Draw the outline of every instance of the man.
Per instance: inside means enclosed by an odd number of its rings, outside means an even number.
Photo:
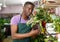
[[[27,26],[26,23],[29,19],[30,14],[31,15],[34,8],[34,4],[30,2],[26,2],[24,5],[22,15],[18,15],[14,16],[11,20],[11,33],[13,40],[13,42],[31,42],[31,38],[29,38],[35,35],[38,35],[39,34],[39,30],[38,29],[34,30],[31,30],[31,26]]]

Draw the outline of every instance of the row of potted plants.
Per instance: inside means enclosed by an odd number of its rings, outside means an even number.
[[[7,19],[7,20],[3,18],[0,18],[0,42],[4,42],[2,41],[4,40],[6,35],[5,34],[4,28],[2,28],[4,25],[4,23],[9,23],[11,21]]]

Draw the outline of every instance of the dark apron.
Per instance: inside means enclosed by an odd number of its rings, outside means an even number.
[[[26,23],[21,23],[21,17],[20,20],[18,24],[18,28],[17,33],[23,34],[27,33],[31,31],[31,26],[30,25],[28,26],[27,27]],[[28,38],[20,39],[14,39],[13,42],[31,42],[31,38],[29,36]]]

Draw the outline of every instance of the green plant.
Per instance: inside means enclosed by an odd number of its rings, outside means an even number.
[[[55,31],[59,33],[60,33],[60,17],[55,17],[57,18],[53,20],[53,22],[55,26]]]
[[[2,27],[4,26],[4,23],[9,23],[10,21],[11,20],[7,20],[3,18],[0,18],[0,40],[3,40],[5,37],[5,33]]]
[[[31,27],[35,28],[32,26],[36,26],[37,23],[39,26],[38,28],[40,28],[40,33],[42,33],[38,35],[36,41],[36,42],[40,41],[38,42],[44,42],[45,36],[45,31],[46,33],[45,29],[46,28],[42,26],[45,25],[45,24],[42,25],[42,21],[46,22],[45,23],[49,22],[47,23],[53,22],[52,18],[50,16],[50,14],[49,14],[47,9],[39,7],[39,8],[36,9],[37,12],[35,16],[31,16],[33,17],[27,22],[27,25],[31,24]]]
[[[3,31],[2,27],[4,24],[4,19],[2,18],[0,18],[0,40],[3,40],[5,36]]]
[[[27,22],[28,26],[30,23],[32,28],[36,23],[39,23],[40,25],[40,29],[43,28],[42,23],[42,22],[49,23],[53,22],[52,18],[51,18],[49,13],[48,10],[49,9],[42,8],[40,7],[35,10],[37,11],[35,16],[31,16],[33,17]],[[45,25],[44,23],[43,25]]]
[[[47,8],[46,9],[44,8],[37,8],[37,12],[38,11],[36,15],[37,19],[39,19],[46,22],[52,22],[52,18],[51,18]]]
[[[53,37],[54,36],[48,35],[50,36],[45,38],[45,42],[57,42],[57,38]]]

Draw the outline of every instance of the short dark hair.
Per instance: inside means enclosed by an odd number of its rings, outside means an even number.
[[[25,2],[24,6],[29,4],[33,6],[34,8],[35,5],[31,2]]]

